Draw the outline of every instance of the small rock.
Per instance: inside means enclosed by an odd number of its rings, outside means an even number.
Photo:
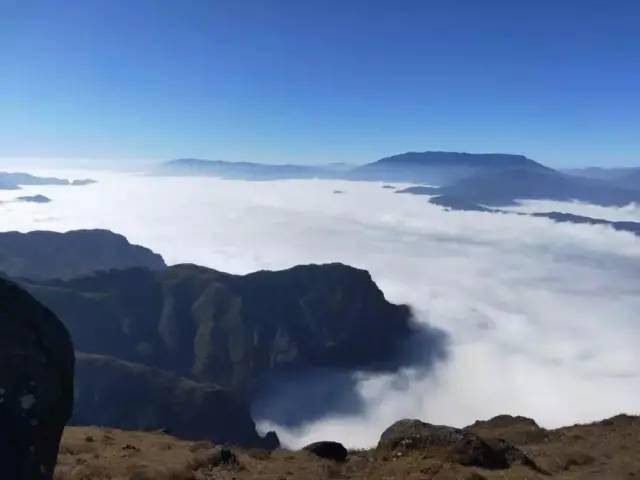
[[[348,452],[344,446],[338,442],[326,441],[321,441],[306,446],[302,449],[322,458],[332,460],[339,462],[343,462],[346,460]]]

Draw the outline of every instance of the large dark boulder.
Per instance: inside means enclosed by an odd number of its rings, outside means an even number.
[[[106,230],[79,230],[63,233],[44,231],[35,231],[27,233],[13,232],[0,233],[0,271],[13,278],[26,278],[34,280],[55,279],[67,279],[91,274],[97,271],[138,267],[143,267],[154,270],[160,270],[166,267],[161,256],[144,247],[130,244],[125,237]]]
[[[535,468],[535,464],[522,452],[505,440],[492,438],[486,439],[472,432],[446,426],[433,425],[416,420],[405,419],[397,422],[387,429],[382,435],[377,447],[379,451],[405,451],[420,450],[429,455],[466,466],[472,466],[490,469],[505,469],[516,463]]]
[[[100,355],[77,353],[76,358],[76,406],[72,420],[72,424],[106,426],[129,430],[164,430],[181,438],[192,439],[206,439],[218,444],[226,444],[269,449],[277,448],[279,444],[276,434],[270,433],[264,439],[259,436],[247,406],[229,392],[215,385],[199,383],[161,370]]]
[[[321,458],[331,460],[338,462],[345,462],[348,453],[346,448],[341,443],[330,441],[321,441],[310,444],[303,448],[304,451],[307,451]]]
[[[432,425],[415,419],[404,419],[395,423],[383,432],[378,444],[379,449],[400,450],[415,450],[435,446],[449,446],[454,444],[462,439],[462,432],[452,427]]]
[[[51,479],[56,461],[59,442],[63,427],[71,415],[73,396],[74,357],[72,344],[67,331],[52,313],[42,306],[28,294],[10,282],[0,279],[0,462],[1,478],[20,480]]]

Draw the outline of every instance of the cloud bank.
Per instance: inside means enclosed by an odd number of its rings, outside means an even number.
[[[191,262],[234,273],[286,268],[295,264],[339,261],[369,270],[390,301],[412,304],[419,320],[449,333],[449,356],[428,374],[409,368],[396,375],[358,375],[357,392],[364,401],[364,410],[357,413],[346,411],[295,427],[262,423],[263,428],[276,428],[285,444],[295,447],[319,439],[336,439],[356,448],[373,445],[385,427],[401,417],[412,417],[435,423],[462,426],[503,412],[531,416],[547,427],[598,419],[622,412],[637,413],[640,390],[640,321],[640,238],[602,226],[559,224],[543,218],[473,212],[446,212],[419,196],[398,195],[376,183],[307,180],[251,183],[204,178],[160,178],[91,172],[101,183],[81,188],[53,187],[25,188],[19,195],[44,194],[54,201],[48,205],[9,203],[0,204],[2,230],[109,228],[162,254],[168,264]],[[608,218],[640,219],[637,209],[607,209]],[[554,209],[568,211],[596,212],[592,206],[554,204]],[[11,200],[16,192],[0,192],[0,200]]]

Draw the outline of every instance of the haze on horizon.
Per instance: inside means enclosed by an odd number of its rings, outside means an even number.
[[[511,2],[504,0],[370,2],[247,1],[193,2],[69,0],[63,3],[46,0],[34,2],[0,1],[0,166],[18,162],[64,166],[133,168],[158,161],[187,157],[271,163],[364,163],[399,152],[433,150],[520,153],[553,167],[637,165],[640,160],[637,127],[640,122],[640,40],[636,32],[640,19],[640,3],[628,0],[613,3],[590,0]]]

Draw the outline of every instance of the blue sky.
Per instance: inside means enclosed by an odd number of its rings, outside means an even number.
[[[238,161],[317,163],[340,161],[358,163],[409,150],[443,150],[522,153],[552,166],[640,164],[640,3],[636,0],[443,0],[439,1],[289,0],[256,1],[78,0],[52,1],[0,0],[0,157],[62,157],[80,159],[113,159],[123,166],[140,161],[172,159],[185,156]]]

